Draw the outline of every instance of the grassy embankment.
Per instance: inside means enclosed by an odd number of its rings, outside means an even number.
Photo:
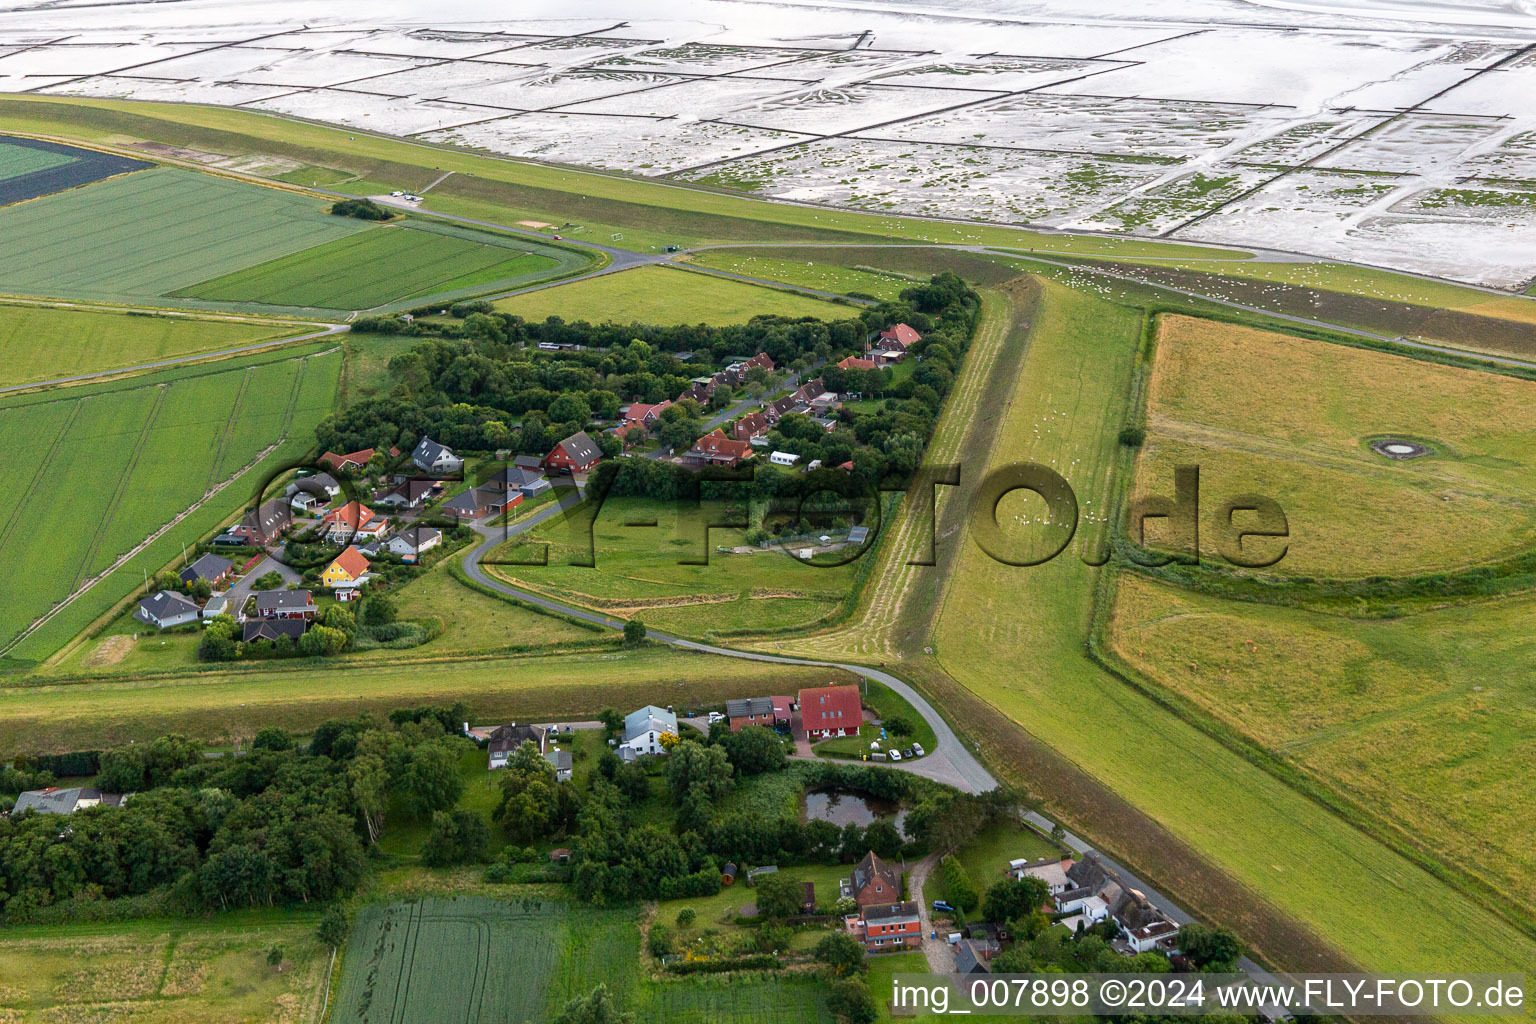
[[[827,320],[850,319],[857,315],[857,308],[787,291],[665,267],[641,267],[526,293],[497,301],[495,308],[536,322],[555,315],[569,321],[726,325],[744,322],[757,315],[818,318]]]

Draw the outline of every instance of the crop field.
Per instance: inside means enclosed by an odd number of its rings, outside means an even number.
[[[104,679],[59,679],[47,686],[0,686],[0,751],[31,750],[40,744],[61,750],[148,740],[171,731],[213,740],[253,735],[260,727],[273,724],[303,734],[325,719],[422,703],[469,702],[477,719],[521,720],[586,715],[605,706],[640,706],[648,702],[718,704],[725,700],[855,679],[837,669],[763,664],[654,647],[625,651],[616,646],[563,653],[557,659],[535,655],[485,657],[449,656],[332,662],[322,665],[294,662],[233,670],[218,668]],[[165,553],[159,564],[169,562],[174,551]]]
[[[715,325],[741,323],[761,314],[834,320],[850,318],[857,312],[851,307],[772,288],[661,267],[640,267],[515,296],[495,302],[496,309],[538,322],[550,316],[591,322],[700,323]]]
[[[832,567],[808,566],[777,547],[748,554],[722,553],[716,549],[745,544],[740,529],[712,528],[704,540],[704,521],[726,514],[724,503],[705,503],[697,508],[639,498],[609,498],[587,536],[590,511],[571,511],[513,539],[485,563],[494,574],[525,588],[565,598],[621,617],[638,617],[648,625],[677,630],[693,636],[767,632],[808,626],[833,613],[855,582],[856,563]],[[708,565],[679,564],[681,559],[703,560],[707,553]],[[570,564],[589,557],[595,561],[593,568]],[[627,524],[652,521],[656,526],[632,526]],[[517,564],[546,559],[548,564]]]
[[[390,301],[497,284],[509,288],[585,262],[579,255],[488,233],[473,232],[422,222],[354,234],[177,291],[176,296],[218,302],[251,303],[278,306],[363,310],[382,305]]]
[[[107,311],[0,304],[0,387],[132,366],[163,359],[212,352],[282,337],[286,333],[300,333],[302,329],[273,324],[131,314]]]
[[[0,206],[21,202],[150,166],[145,162],[105,153],[38,140],[0,137]]]
[[[941,667],[964,687],[1113,790],[1278,910],[1369,970],[1536,963],[1536,943],[1484,909],[1089,660],[1082,644],[1090,631],[1099,570],[1084,564],[1078,554],[1095,550],[1104,525],[1089,520],[1063,555],[1044,565],[1022,568],[997,563],[967,539],[953,564],[931,642]],[[1030,460],[1054,466],[1069,479],[1085,512],[1101,509],[1109,500],[1141,319],[1138,312],[1045,282],[1023,374],[990,464]],[[1037,517],[1040,510],[1025,506],[1016,512]],[[1006,499],[1001,517],[1014,515]]]
[[[200,1024],[236,1024],[257,1020],[279,1024],[305,1024],[318,1018],[330,953],[314,937],[315,914],[239,912],[207,920],[185,919],[10,928],[0,940],[0,1021],[63,1024],[129,1020],[160,1024],[196,1021]],[[281,972],[266,963],[267,950],[280,945],[285,955]]]
[[[162,296],[200,281],[368,229],[368,222],[328,215],[324,201],[175,168],[157,168],[0,209],[0,235],[9,240],[0,258],[0,292],[112,301],[146,300]]]
[[[159,569],[177,543],[192,541],[245,503],[248,493],[237,485],[207,496],[269,448],[295,437],[305,447],[315,424],[331,407],[340,359],[335,351],[306,358],[272,355],[240,365],[219,364],[135,378],[128,381],[0,401],[0,440],[36,451],[0,507],[0,568],[13,582],[0,613],[0,645],[9,643],[50,608],[194,505],[198,509],[24,640],[14,651],[14,657],[35,660],[51,655],[64,641],[143,582],[139,567]],[[265,400],[246,400],[253,386],[264,390]]]
[[[1536,825],[1522,808],[1530,774],[1524,739],[1531,731],[1536,649],[1522,625],[1536,615],[1536,602],[1524,597],[1445,608],[1390,621],[1360,620],[1193,594],[1133,575],[1121,577],[1106,637],[1115,654],[1139,673],[1229,731],[1273,752],[1331,790],[1345,794],[1361,814],[1443,860],[1457,875],[1476,879],[1530,915],[1536,906]]]
[[[1265,493],[1287,511],[1291,534],[1287,555],[1270,572],[1330,577],[1358,577],[1462,567],[1530,548],[1536,540],[1536,382],[1176,315],[1161,319],[1149,390],[1147,444],[1138,463],[1137,494],[1171,493],[1174,465],[1200,465],[1206,535],[1216,524],[1221,499],[1243,493]],[[1426,457],[1394,462],[1369,448],[1370,439],[1404,437],[1430,446]]]

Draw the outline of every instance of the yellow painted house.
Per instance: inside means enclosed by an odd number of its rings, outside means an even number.
[[[367,558],[354,546],[349,546],[334,559],[321,574],[322,584],[329,589],[353,587],[367,573],[371,565]]]

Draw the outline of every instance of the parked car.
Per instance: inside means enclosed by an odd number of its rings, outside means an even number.
[[[912,746],[912,750],[915,754],[915,755],[920,757],[925,755],[925,751],[920,744],[914,743]]]
[[[909,759],[913,759],[915,756],[913,747],[908,747],[903,753],[905,758]]]
[[[722,712],[712,711],[708,715],[708,722],[712,724],[725,721],[726,717]]]
[[[890,761],[900,761],[902,758],[902,753],[898,750],[892,750],[888,752]]]
[[[954,913],[954,907],[947,901],[941,899],[939,900],[934,900],[932,905],[934,911]]]

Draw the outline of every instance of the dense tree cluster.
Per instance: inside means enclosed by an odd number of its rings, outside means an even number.
[[[678,398],[694,378],[717,370],[731,358],[766,352],[779,365],[802,371],[813,366],[832,389],[884,400],[875,409],[843,410],[831,433],[804,416],[787,415],[770,435],[772,446],[835,466],[850,461],[872,480],[906,476],[916,467],[974,328],[980,300],[956,275],[945,273],[903,292],[901,298],[835,322],[765,316],[732,326],[568,323],[556,317],[534,324],[474,302],[453,307],[462,320],[405,322],[391,317],[362,318],[353,330],[422,335],[424,341],[389,361],[394,389],[327,418],[317,430],[321,447],[338,451],[412,446],[423,433],[453,448],[474,451],[504,448],[541,454],[594,419],[612,420],[622,404],[632,400],[654,403]],[[843,356],[861,354],[869,334],[898,322],[907,322],[925,336],[911,349],[916,368],[898,381],[892,370],[843,370],[834,366]],[[702,433],[701,410],[689,403],[664,412],[658,432],[663,445],[687,446]],[[596,437],[608,455],[619,451],[618,440],[607,434]],[[545,344],[585,346],[581,350],[538,351]]]
[[[207,758],[199,743],[176,735],[101,752],[96,786],[102,790],[135,794],[120,807],[91,806],[64,818],[30,812],[0,820],[0,913],[7,922],[26,921],[46,906],[80,904],[158,893],[180,910],[273,905],[328,900],[351,891],[361,878],[367,846],[377,838],[389,808],[402,807],[423,817],[452,807],[463,788],[457,765],[464,739],[449,735],[463,707],[415,709],[397,713],[389,723],[366,718],[325,723],[308,749],[298,749],[281,730],[264,730],[248,752],[238,757]],[[483,849],[472,829],[450,815],[459,832],[439,845],[448,855],[475,860]]]
[[[363,220],[380,221],[392,219],[397,214],[379,205],[370,198],[340,200],[332,204],[329,212],[333,215],[350,217]]]

